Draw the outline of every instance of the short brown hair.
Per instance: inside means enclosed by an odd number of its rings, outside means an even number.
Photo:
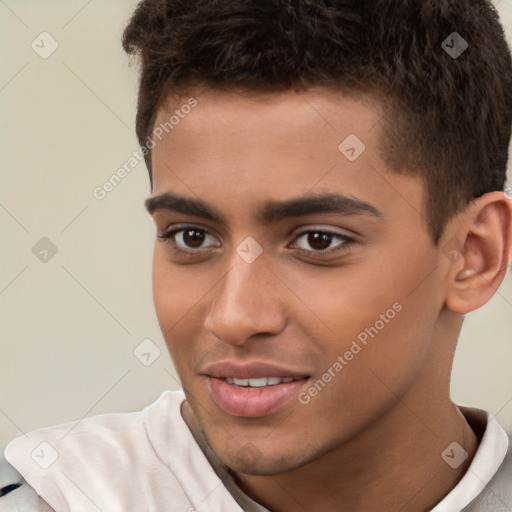
[[[449,219],[464,206],[484,193],[504,189],[512,120],[512,64],[510,51],[496,10],[489,0],[141,0],[123,33],[123,50],[139,57],[141,66],[136,123],[137,138],[142,146],[152,132],[157,112],[171,93],[198,83],[206,86],[269,92],[323,85],[344,90],[374,93],[388,108],[382,127],[381,150],[384,161],[393,171],[419,175],[424,181],[427,192],[426,205],[428,228],[434,242],[438,242]],[[460,56],[449,53],[449,48],[465,42],[469,45]],[[151,157],[149,153],[145,157],[151,180]]]

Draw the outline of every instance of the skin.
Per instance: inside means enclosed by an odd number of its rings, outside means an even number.
[[[366,511],[428,511],[454,487],[468,468],[479,441],[449,396],[450,367],[464,314],[486,303],[504,278],[510,257],[512,206],[500,191],[483,195],[450,221],[439,245],[434,245],[427,231],[423,184],[417,177],[395,174],[386,167],[379,151],[381,107],[368,96],[347,96],[320,88],[260,95],[205,88],[189,92],[199,104],[152,149],[154,197],[168,192],[205,201],[225,218],[225,223],[163,209],[153,213],[157,234],[185,224],[209,232],[199,248],[181,233],[174,237],[175,244],[191,253],[175,254],[172,239],[155,242],[153,272],[154,301],[158,320],[187,399],[181,411],[188,425],[198,424],[215,454],[230,468],[239,486],[252,498],[273,511],[334,510]],[[310,376],[308,387],[325,373],[364,329],[372,325],[397,302],[403,308],[307,405],[294,400],[268,416],[251,418],[230,415],[217,406],[208,391],[207,379],[202,373],[206,364],[225,360],[274,362]],[[323,192],[339,193],[371,203],[383,215],[318,213],[282,219],[269,225],[261,224],[254,213],[268,200],[285,200]],[[353,237],[350,245],[333,237],[329,253],[319,256],[303,232],[330,230]],[[339,151],[338,146],[350,134],[356,134],[367,148],[353,163]],[[466,461],[453,470],[440,455],[455,440],[469,453]],[[264,249],[255,261],[247,264],[235,249],[249,235]],[[189,97],[173,98],[159,111],[155,126],[169,118],[170,113]],[[442,248],[456,237],[464,248],[458,258],[448,258]]]

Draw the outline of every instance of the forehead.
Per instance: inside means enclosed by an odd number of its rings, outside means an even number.
[[[382,204],[403,200],[403,196],[419,210],[422,202],[422,188],[417,179],[391,173],[381,158],[380,138],[383,106],[370,95],[341,93],[323,88],[313,88],[306,91],[290,91],[261,94],[209,89],[194,91],[170,100],[158,113],[154,128],[165,125],[174,114],[175,124],[162,132],[152,152],[154,195],[172,190],[189,197],[196,196],[242,211],[252,206],[260,205],[270,198],[283,200],[313,192],[335,192]],[[190,103],[190,97],[197,103],[192,109],[182,107]]]
[[[178,97],[170,97],[165,105],[158,111],[152,136],[157,146],[152,150],[155,180],[158,181],[161,165],[194,167],[194,173],[204,169],[230,172],[230,178],[255,176],[261,175],[268,169],[279,170],[278,175],[287,178],[291,173],[290,162],[294,161],[294,168],[302,174],[314,178],[315,170],[320,170],[328,163],[334,165],[345,163],[339,158],[350,157],[351,168],[357,167],[356,157],[364,161],[377,156],[379,138],[380,104],[369,95],[348,95],[323,88],[313,88],[306,91],[291,91],[264,93],[228,91],[219,89],[204,88],[191,91]],[[355,154],[340,152],[340,146],[346,139],[350,142],[345,149],[350,151],[354,147]]]
[[[220,135],[225,138],[231,135],[240,134],[241,127],[245,136],[259,130],[260,138],[264,130],[271,139],[276,133],[280,135],[279,140],[287,139],[288,134],[295,137],[307,133],[311,136],[327,131],[342,136],[345,131],[364,133],[373,129],[379,122],[384,110],[383,105],[372,95],[368,93],[343,92],[321,87],[312,87],[303,91],[290,90],[266,93],[206,88],[194,88],[179,96],[170,96],[164,106],[158,110],[154,127],[164,125],[174,114],[181,113],[180,122],[171,128],[174,135],[178,138],[186,125],[186,137],[192,137],[196,135],[203,138],[209,135],[216,138]],[[197,106],[193,110],[186,107],[191,98],[197,101]]]

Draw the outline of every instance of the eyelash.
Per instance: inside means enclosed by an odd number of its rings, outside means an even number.
[[[312,233],[318,233],[330,235],[334,238],[344,242],[333,249],[313,250],[298,249],[298,252],[309,255],[322,256],[328,254],[335,254],[343,252],[347,252],[355,241],[355,239],[341,233],[328,230],[316,229],[310,229],[301,232],[296,235],[295,240]],[[179,248],[174,240],[170,240],[177,234],[189,230],[193,230],[205,233],[206,236],[210,234],[208,230],[190,225],[185,226],[179,227],[157,235],[162,242],[170,242],[169,244],[174,253],[191,256],[199,254],[201,252],[201,248],[197,249],[186,250]]]

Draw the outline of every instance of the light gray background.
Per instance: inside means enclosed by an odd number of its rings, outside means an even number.
[[[142,205],[150,191],[147,170],[142,162],[101,202],[93,197],[92,190],[101,185],[138,150],[134,127],[137,75],[119,46],[122,31],[137,2],[133,1],[46,1],[0,0],[0,42],[3,49],[0,63],[1,159],[0,224],[2,239],[0,282],[1,347],[0,360],[0,448],[10,439],[37,427],[106,412],[137,410],[157,398],[163,390],[179,387],[156,320],[151,295],[151,263],[154,228]],[[456,403],[481,407],[491,411],[506,428],[512,431],[512,278],[511,274],[488,305],[467,317],[456,354],[451,394]],[[162,354],[149,366],[144,366],[132,353],[143,339],[150,339]],[[45,60],[30,45],[46,30],[60,46]],[[44,264],[31,251],[42,237],[48,237],[59,251]],[[511,41],[512,37],[512,0],[496,2]]]

